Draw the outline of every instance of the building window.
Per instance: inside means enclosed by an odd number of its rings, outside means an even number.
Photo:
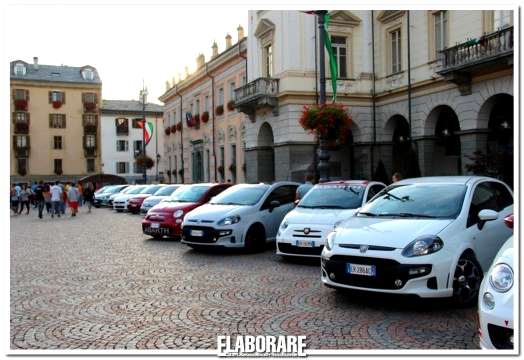
[[[115,120],[116,134],[119,135],[128,135],[129,131],[129,127],[128,120],[127,118],[116,118]]]
[[[236,84],[233,80],[231,83],[230,81],[229,88],[230,92],[229,93],[229,100],[234,100],[234,94],[235,92]]]
[[[13,91],[14,99],[15,100],[26,100],[27,102],[29,95],[29,91],[24,89],[16,89]]]
[[[133,144],[133,148],[134,154],[140,154],[142,151],[142,140],[134,140]]]
[[[342,36],[331,36],[331,40],[333,52],[336,59],[338,70],[338,75],[337,73],[338,78],[347,78],[347,38]]]
[[[141,123],[143,122],[142,118],[136,118],[132,119],[132,127],[136,129],[141,129],[142,127],[141,128]]]
[[[199,114],[200,112],[200,101],[198,98],[195,103],[195,114]]]
[[[66,115],[64,114],[49,114],[49,127],[52,128],[66,128]]]
[[[28,121],[28,113],[24,112],[15,112],[14,115],[14,122],[17,123],[27,123]]]
[[[57,174],[62,174],[63,172],[62,163],[62,159],[54,159],[54,173]]]
[[[117,174],[125,174],[129,172],[129,163],[127,162],[116,162],[116,170]]]
[[[241,85],[245,85],[247,83],[247,79],[245,75],[242,76]]]
[[[207,112],[209,111],[209,97],[207,94],[205,97],[204,107],[204,111]]]
[[[16,140],[16,144],[15,142],[17,148],[27,148],[28,146],[28,137],[25,135],[17,135],[16,137],[15,135]]]
[[[138,174],[142,174],[144,172],[144,168],[143,166],[139,166],[136,161],[135,163],[134,161],[133,166],[133,173]]]
[[[493,18],[494,20],[494,30],[498,30],[512,24],[512,10],[494,10]]]
[[[223,88],[219,88],[218,95],[218,103],[219,107],[220,105],[224,105],[224,90]]]
[[[85,147],[88,148],[95,148],[96,146],[96,135],[86,135],[85,138]]]
[[[81,72],[84,80],[94,80],[94,71],[91,69],[85,69]]]
[[[91,158],[87,158],[89,159],[86,159],[86,164],[87,172],[90,173],[95,172],[95,159]]]
[[[14,66],[14,72],[15,76],[24,76],[26,73],[26,68],[25,64],[21,63],[16,63]]]
[[[25,176],[27,173],[27,159],[25,158],[17,158],[17,164],[18,174]]]
[[[224,181],[225,169],[225,151],[224,146],[221,146],[220,149],[220,165],[223,170],[224,168],[224,170],[221,176],[221,181]]]
[[[56,91],[50,91],[49,93],[48,102],[51,104],[57,102],[61,104],[65,104],[65,94],[64,92]]]
[[[97,123],[97,115],[93,114],[84,114],[83,117],[84,122],[84,126],[91,126],[96,127]]]
[[[86,104],[96,104],[97,102],[97,94],[95,93],[83,93],[82,95],[83,103]]]
[[[390,41],[391,65],[391,73],[393,74],[397,73],[401,71],[401,32],[399,28],[389,33]]]
[[[237,159],[236,152],[237,148],[236,144],[232,144],[231,147],[231,165],[235,166],[234,167],[233,171],[231,171],[233,179],[233,183],[236,183],[237,170],[236,168],[237,164]]]
[[[448,18],[447,11],[440,11],[440,12],[433,14],[434,20],[434,32],[435,54],[437,58],[440,52],[446,48],[447,44],[448,35],[447,30],[447,24]]]
[[[119,152],[127,152],[128,150],[128,141],[126,140],[117,140],[116,143],[116,151]]]
[[[57,150],[61,150],[62,148],[62,136],[54,136],[53,139],[53,149]]]
[[[264,47],[264,52],[265,76],[269,78],[273,76],[273,55],[272,44],[268,44],[268,45]]]

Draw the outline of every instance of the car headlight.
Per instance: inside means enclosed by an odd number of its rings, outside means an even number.
[[[338,221],[334,224],[333,229],[337,229],[341,224],[343,221],[344,220],[340,220]]]
[[[331,250],[332,250],[334,246],[335,236],[336,238],[336,233],[337,232],[333,231],[328,234],[328,235],[325,242],[325,248],[330,251]]]
[[[229,216],[223,219],[218,222],[218,225],[230,225],[235,224],[239,222],[241,218],[237,215],[232,215],[234,216]]]
[[[434,253],[442,249],[443,245],[443,241],[437,236],[428,235],[422,236],[416,239],[407,245],[402,251],[402,255],[406,257],[412,257],[426,255]]]
[[[280,228],[281,230],[285,230],[289,225],[288,221],[286,220],[285,220],[281,223]]]
[[[511,289],[514,281],[513,278],[514,278],[512,269],[509,265],[502,263],[495,265],[491,272],[489,279],[490,283],[495,290],[499,292],[506,292]]]
[[[184,215],[184,211],[179,209],[180,210],[176,210],[173,215],[174,218],[180,218]]]

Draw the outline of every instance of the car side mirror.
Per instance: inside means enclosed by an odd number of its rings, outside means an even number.
[[[478,214],[478,220],[479,218],[478,227],[481,231],[486,222],[496,220],[498,217],[498,212],[488,209],[482,209]]]
[[[294,204],[294,208],[295,207],[299,204],[300,200],[296,199],[298,200],[295,200],[293,204]]]
[[[269,207],[269,212],[272,212],[275,208],[280,206],[280,202],[276,200],[274,200],[270,202]]]

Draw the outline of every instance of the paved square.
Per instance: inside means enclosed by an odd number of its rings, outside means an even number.
[[[313,263],[283,261],[270,250],[260,254],[201,254],[176,241],[151,239],[141,233],[140,217],[126,214],[116,214],[106,209],[95,209],[91,215],[82,207],[77,218],[63,217],[53,221],[49,216],[40,221],[35,214],[11,217],[11,348],[16,349],[216,349],[216,335],[307,335],[308,349],[379,349],[478,348],[476,309],[456,309],[441,301],[427,301],[353,293],[342,293],[324,287],[320,281],[319,266]]]

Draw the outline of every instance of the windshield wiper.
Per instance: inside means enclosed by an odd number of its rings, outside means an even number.
[[[369,212],[358,212],[358,215],[363,215],[372,217],[374,216],[378,216],[377,214]]]
[[[223,203],[213,203],[211,204],[218,205],[243,205],[243,204],[232,202],[225,202]]]
[[[421,214],[407,213],[382,213],[384,214],[379,214],[376,216],[390,216],[397,217],[416,218],[437,218],[437,216]]]
[[[398,200],[402,202],[409,200],[409,197],[405,197],[401,198],[395,195],[391,194],[388,190],[385,189],[383,190],[386,195],[393,198],[393,199]]]

